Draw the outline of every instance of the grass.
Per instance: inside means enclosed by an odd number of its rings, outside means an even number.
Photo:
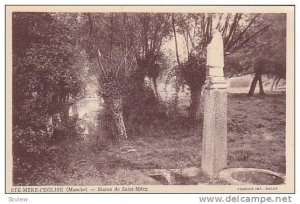
[[[262,168],[284,173],[286,172],[285,163],[285,123],[286,119],[285,110],[285,94],[280,94],[268,95],[262,98],[258,97],[253,97],[249,98],[244,95],[234,94],[229,97],[228,108],[228,148],[229,152],[228,159],[228,163],[229,167],[245,167]]]
[[[228,79],[229,85],[229,87],[233,88],[250,87],[250,85],[253,79],[253,76],[251,75],[244,75],[246,76],[234,77]]]
[[[181,169],[189,167],[201,167],[201,150],[202,124],[198,124],[198,127],[191,125],[186,117],[182,116],[174,120],[166,121],[157,125],[152,128],[146,128],[139,134],[133,135],[129,135],[129,139],[125,142],[111,145],[106,148],[99,150],[95,144],[98,133],[95,129],[90,131],[90,135],[89,140],[80,140],[61,144],[59,149],[52,152],[45,164],[40,165],[40,170],[35,172],[29,179],[19,179],[17,185],[119,185],[147,184],[155,185],[160,183],[154,179],[146,176],[142,171],[154,169]],[[284,174],[286,170],[285,151],[285,92],[278,92],[273,94],[269,93],[264,97],[247,97],[246,94],[228,94],[228,167],[247,167],[268,169],[279,172]],[[195,184],[198,182],[202,182],[210,184],[227,184],[219,180],[212,179],[202,174],[201,176],[193,180],[181,180],[179,184]],[[124,147],[126,148],[133,149],[133,151],[123,152]]]

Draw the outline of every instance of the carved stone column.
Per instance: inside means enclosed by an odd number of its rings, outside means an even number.
[[[211,176],[215,175],[221,170],[227,166],[227,83],[224,77],[224,73],[223,69],[224,65],[224,59],[223,40],[221,34],[217,31],[216,31],[211,42],[207,48],[207,84],[205,89],[204,98],[204,113],[203,130],[202,153],[202,163],[201,167],[204,172]]]

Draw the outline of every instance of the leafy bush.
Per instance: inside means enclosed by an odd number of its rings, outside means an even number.
[[[67,140],[71,137],[76,137],[77,133],[77,118],[68,118],[67,110],[69,101],[69,97],[76,98],[80,93],[81,89],[80,60],[80,49],[74,44],[75,40],[71,34],[73,28],[69,25],[59,20],[58,16],[63,14],[44,13],[14,12],[12,20],[12,33],[13,37],[12,50],[13,61],[12,65],[13,73],[12,77],[13,101],[13,164],[14,174],[13,179],[15,184],[33,182],[36,172],[45,165],[49,165],[50,152],[47,151],[52,144]],[[53,123],[53,132],[47,132],[47,127],[49,122],[49,118],[56,114],[61,114],[61,120],[57,123]]]
[[[49,133],[42,130],[35,131],[33,130],[29,127],[25,129],[21,129],[17,127],[16,126],[13,130],[13,137],[14,135],[13,144],[14,156],[21,156],[23,157],[30,154],[34,154],[41,155],[48,147],[48,146],[50,139],[50,135]]]

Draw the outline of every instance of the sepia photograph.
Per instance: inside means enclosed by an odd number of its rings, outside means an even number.
[[[6,193],[294,193],[294,47],[294,6],[6,6]]]

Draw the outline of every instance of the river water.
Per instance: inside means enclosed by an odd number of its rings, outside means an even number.
[[[93,127],[97,127],[98,123],[98,120],[97,120],[99,113],[103,108],[103,101],[97,94],[97,83],[93,82],[86,84],[86,93],[84,97],[80,99],[69,107],[69,116],[71,117],[75,115],[77,115],[79,120],[79,126],[83,131],[83,136],[82,134],[83,139],[87,139],[87,137],[90,133],[90,128]]]

